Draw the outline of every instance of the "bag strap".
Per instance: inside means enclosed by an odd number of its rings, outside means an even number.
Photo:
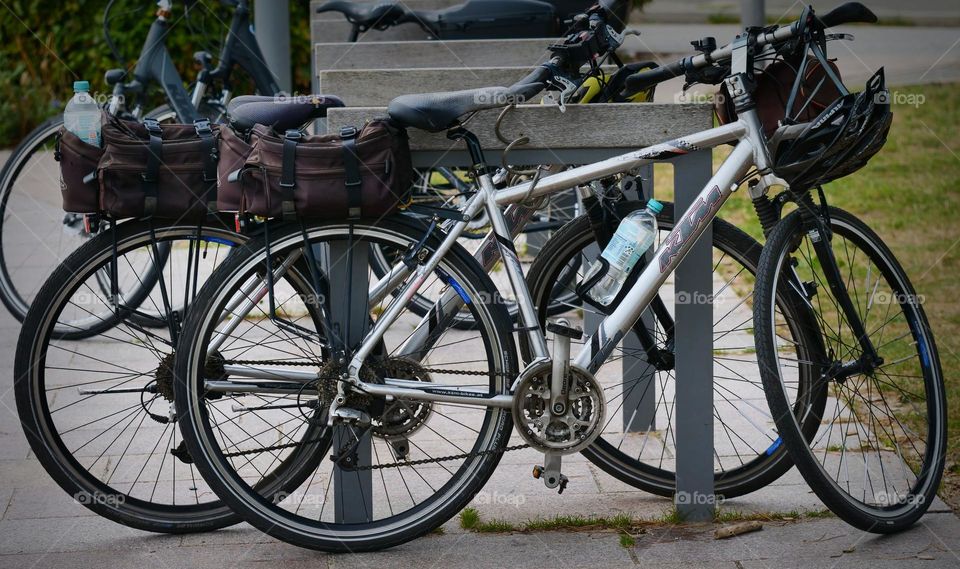
[[[158,121],[154,119],[148,118],[143,123],[149,134],[148,157],[145,172],[141,174],[141,185],[144,196],[144,217],[151,217],[156,211],[158,203],[158,179],[160,167],[162,160],[162,130]]]
[[[209,119],[205,118],[201,118],[194,121],[194,125],[197,136],[201,139],[201,153],[204,157],[203,174],[203,183],[208,184],[206,190],[203,196],[199,196],[207,206],[210,212],[216,212],[216,199],[217,163],[219,159],[217,144]]]
[[[281,210],[284,219],[290,219],[296,216],[295,199],[296,173],[296,148],[302,136],[301,132],[296,129],[290,129],[285,132],[282,151],[282,168],[280,182],[280,186],[282,194]]]
[[[357,153],[357,142],[358,130],[352,126],[341,127],[340,135],[343,145],[343,154],[345,169],[345,183],[348,201],[348,218],[352,219],[361,217],[361,189],[362,181],[359,160]]]

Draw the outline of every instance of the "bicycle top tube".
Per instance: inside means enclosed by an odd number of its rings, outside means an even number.
[[[545,176],[535,183],[530,181],[496,191],[497,205],[503,206],[550,194],[605,177],[630,171],[655,161],[662,160],[736,141],[746,136],[748,129],[744,121],[736,121],[731,123],[617,156],[592,164],[586,165]]]

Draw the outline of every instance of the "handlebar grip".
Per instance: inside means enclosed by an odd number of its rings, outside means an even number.
[[[850,23],[876,23],[878,20],[877,16],[868,8],[860,2],[849,2],[839,6],[821,17],[819,18],[825,27],[833,27],[839,25]]]
[[[530,100],[545,88],[545,82],[552,77],[552,72],[547,66],[539,66],[526,76],[512,85],[509,89],[519,100]]]
[[[626,78],[625,83],[625,91],[632,92],[638,92],[673,78],[681,76],[684,74],[682,62],[678,61],[673,63],[646,71],[642,71]]]

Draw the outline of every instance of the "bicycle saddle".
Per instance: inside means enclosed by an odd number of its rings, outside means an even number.
[[[402,95],[392,100],[388,107],[388,113],[393,120],[405,127],[411,127],[431,132],[439,132],[455,126],[461,116],[468,113],[485,109],[504,107],[511,103],[516,97],[516,91],[505,87],[487,87],[475,89],[448,92]]]
[[[246,96],[241,96],[231,99],[227,106],[227,113],[231,115],[236,108],[244,104],[256,102],[274,102],[278,100],[276,96],[268,95],[244,95]]]
[[[339,98],[325,95],[308,95],[310,96],[292,97],[284,99],[275,99],[271,97],[268,101],[262,101],[239,102],[230,112],[230,122],[234,129],[241,131],[247,131],[257,124],[261,124],[272,127],[275,132],[282,134],[289,129],[298,129],[308,121],[326,116],[328,109],[346,106]],[[248,97],[237,97],[239,101]],[[249,97],[251,99],[259,99],[259,97]]]
[[[384,30],[405,21],[408,14],[406,9],[399,3],[382,3],[378,4],[366,3],[358,3],[341,0],[333,0],[323,4],[316,9],[317,13],[332,11],[339,12],[351,23],[360,27],[362,32],[372,28],[380,30]]]
[[[359,27],[362,32],[371,29],[384,30],[393,26],[406,23],[416,23],[431,36],[438,39],[486,39],[532,37],[551,37],[558,33],[555,9],[551,4],[537,0],[471,0],[439,10],[414,10],[405,8],[401,3],[356,3],[339,0],[332,0],[317,8],[317,12],[337,11],[343,14],[349,22]]]

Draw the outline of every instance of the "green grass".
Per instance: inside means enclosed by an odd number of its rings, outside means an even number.
[[[948,396],[948,474],[942,495],[955,509],[960,507],[960,305],[956,301],[960,289],[957,278],[960,267],[960,155],[960,89],[957,85],[930,85],[895,89],[894,124],[885,147],[865,168],[851,176],[831,183],[825,187],[828,200],[832,205],[848,210],[868,223],[893,251],[910,277],[918,294],[924,297],[924,309],[930,321],[940,354]],[[761,232],[748,195],[742,188],[735,193],[721,211],[720,215],[759,239]],[[912,96],[917,101],[922,94],[923,104],[916,105],[895,103]],[[728,150],[718,148],[715,159]]]
[[[673,506],[659,517],[650,519],[632,517],[623,513],[608,517],[598,516],[562,515],[550,518],[534,519],[519,523],[514,523],[500,519],[483,520],[475,508],[466,508],[460,514],[460,524],[463,529],[478,533],[494,533],[592,530],[597,531],[617,531],[620,535],[620,544],[624,547],[632,547],[635,543],[635,534],[643,532],[645,527],[681,525],[685,522]],[[797,511],[745,513],[733,510],[716,510],[713,523],[728,523],[744,521],[795,521],[806,518],[822,518],[833,516],[828,510],[804,512]]]
[[[461,511],[459,516],[461,529],[471,530],[478,524],[480,520],[478,511],[474,508],[468,507]]]

